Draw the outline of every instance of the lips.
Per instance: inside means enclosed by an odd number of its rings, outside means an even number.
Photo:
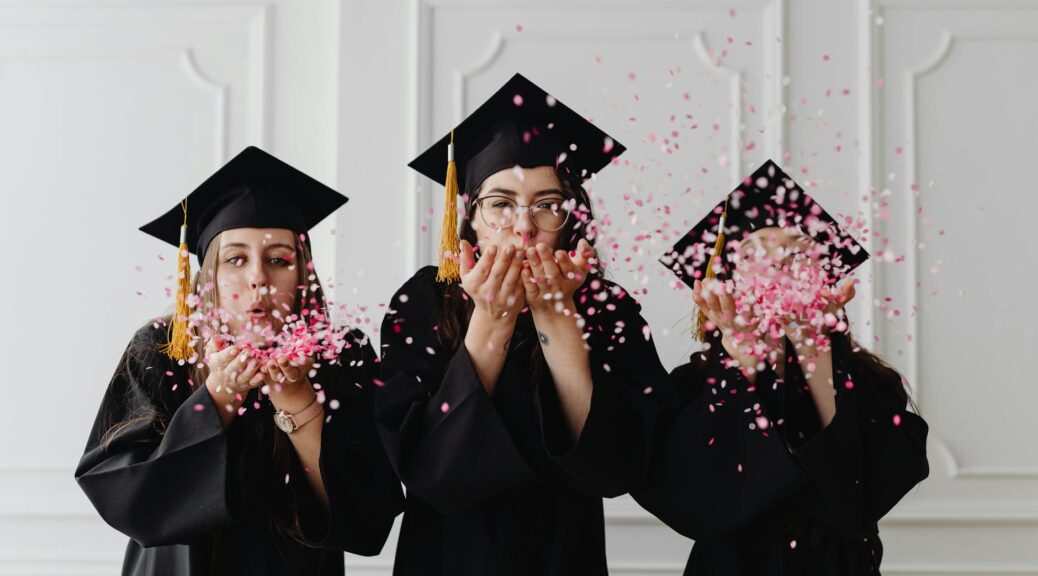
[[[267,317],[270,311],[269,307],[260,302],[255,302],[250,305],[247,312],[248,316],[255,321]]]

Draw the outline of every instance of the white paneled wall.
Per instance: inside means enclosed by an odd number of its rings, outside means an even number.
[[[858,340],[869,342],[908,377],[931,429],[931,478],[884,519],[885,574],[1038,574],[1038,457],[1031,417],[1038,395],[1026,376],[1038,346],[1035,314],[1021,298],[1038,275],[1021,263],[1034,245],[1027,222],[1038,206],[1027,171],[1038,148],[1038,0],[702,0],[341,0],[65,2],[3,0],[0,9],[0,242],[11,247],[0,285],[7,329],[0,333],[0,362],[5,368],[5,417],[0,420],[0,574],[116,574],[126,539],[103,524],[75,486],[71,475],[110,372],[133,328],[167,308],[171,251],[136,231],[244,145],[258,143],[351,196],[350,204],[313,234],[321,276],[376,340],[384,302],[417,266],[433,261],[442,201],[439,191],[406,169],[407,161],[454,125],[515,71],[522,72],[625,144],[629,151],[590,184],[600,217],[608,216],[600,246],[613,278],[640,296],[666,366],[687,358],[690,301],[654,260],[744,173],[771,156],[832,212],[864,216],[876,234],[853,315]],[[607,502],[609,558],[613,573],[627,575],[681,574],[690,544],[624,498]],[[348,558],[352,574],[389,574],[396,534],[380,558]]]

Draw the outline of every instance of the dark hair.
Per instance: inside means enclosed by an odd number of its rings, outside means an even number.
[[[583,177],[561,168],[555,168],[555,174],[560,183],[560,189],[565,200],[573,201],[574,205],[569,218],[560,232],[555,249],[575,250],[581,238],[593,246],[597,233],[590,196],[583,186]],[[438,340],[453,353],[462,345],[474,306],[458,282],[446,285],[437,324]],[[476,247],[476,234],[471,224],[476,212],[476,201],[482,189],[481,183],[467,200],[464,219],[459,223],[459,236]],[[530,338],[533,343],[531,354],[531,366],[538,371],[543,361],[543,353],[536,338]],[[587,276],[585,284],[595,277],[600,277],[604,272],[600,259],[598,265]]]

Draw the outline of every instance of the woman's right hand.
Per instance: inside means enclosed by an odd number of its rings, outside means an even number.
[[[721,331],[723,345],[726,351],[744,370],[755,371],[758,363],[776,349],[775,342],[767,335],[760,334],[756,329],[756,324],[752,318],[746,318],[738,314],[733,293],[734,289],[732,282],[723,282],[713,279],[703,281],[695,280],[693,288],[693,299],[696,305],[713,325]]]
[[[207,342],[205,362],[209,369],[209,373],[206,384],[211,393],[234,397],[240,395],[239,404],[250,389],[262,385],[264,381],[264,375],[259,371],[262,366],[258,359],[250,358],[247,350],[241,350],[233,344],[218,351],[214,339]]]
[[[475,259],[473,246],[469,242],[461,240],[461,284],[464,291],[473,301],[477,312],[496,320],[508,318],[512,323],[526,304],[524,287],[520,279],[522,268],[522,258],[513,245],[509,245],[502,249],[492,244],[477,262]]]

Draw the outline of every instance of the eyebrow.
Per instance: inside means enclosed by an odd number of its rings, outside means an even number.
[[[511,196],[518,196],[515,191],[508,189],[495,187],[489,190],[485,195],[481,195],[480,197],[491,196],[489,195],[500,194]],[[552,194],[563,195],[562,191],[558,189],[548,189],[539,191],[534,194],[535,198]]]
[[[265,244],[264,249],[279,248],[283,248],[294,251],[295,247],[289,245],[284,243],[276,243],[272,244],[266,245]],[[221,251],[227,248],[240,248],[247,249],[251,247],[248,244],[237,242],[236,243],[232,243],[221,246]]]

